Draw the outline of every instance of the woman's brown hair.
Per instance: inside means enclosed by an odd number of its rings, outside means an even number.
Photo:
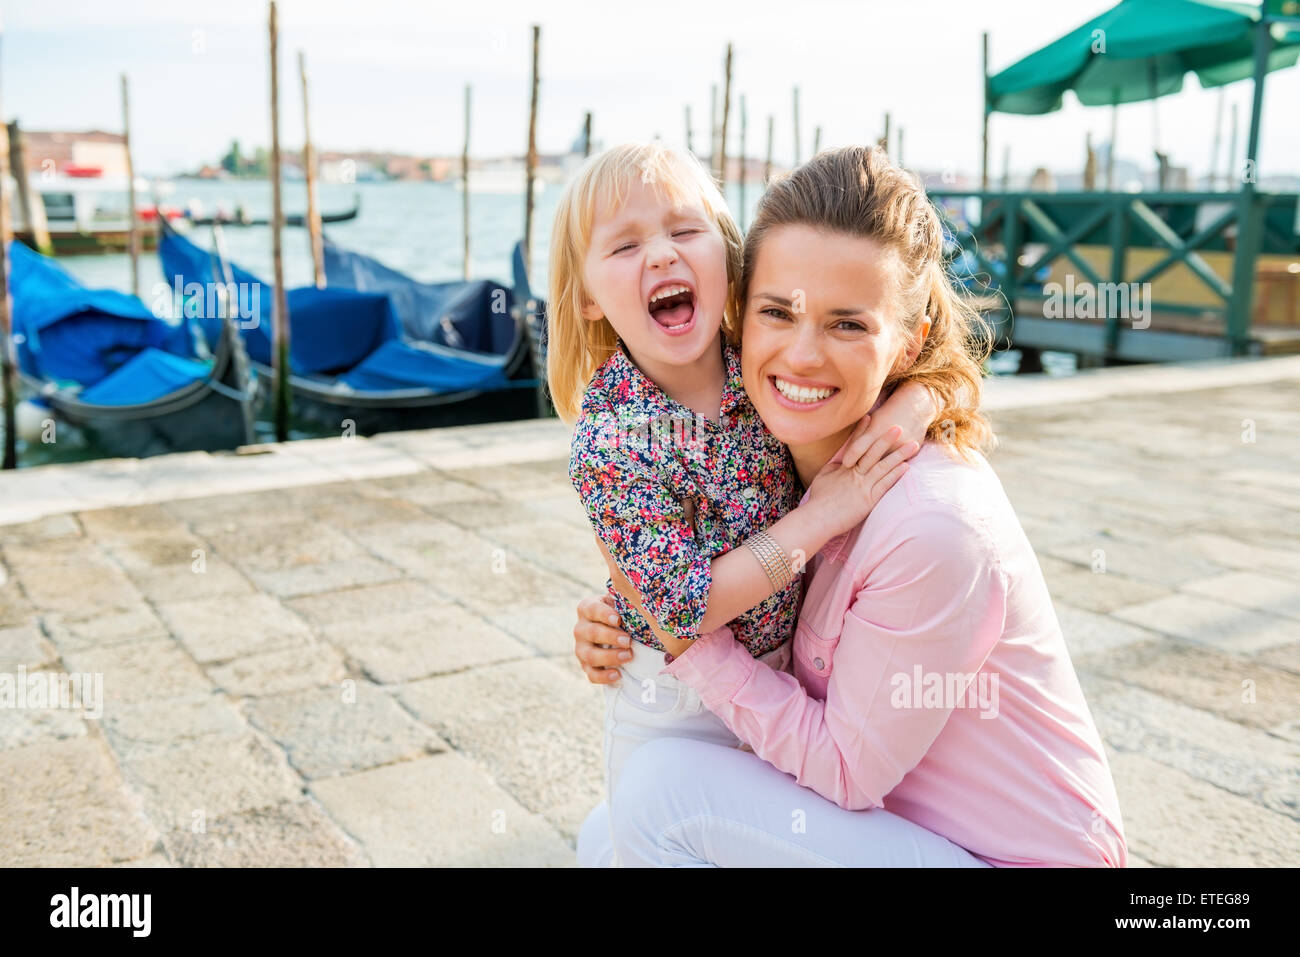
[[[909,379],[928,386],[939,408],[927,437],[945,442],[964,456],[972,450],[990,451],[995,443],[988,421],[979,409],[984,361],[992,347],[991,327],[966,297],[959,294],[945,267],[943,225],[921,183],[911,174],[893,165],[879,147],[845,147],[827,150],[770,184],[758,205],[754,221],[746,236],[740,284],[736,284],[735,314],[742,316],[759,251],[768,232],[783,226],[800,225],[875,241],[895,254],[900,265],[896,301],[906,341],[913,344],[926,315],[932,323],[915,361],[905,368],[890,371],[883,389]]]

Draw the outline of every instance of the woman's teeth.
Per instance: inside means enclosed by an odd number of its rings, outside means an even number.
[[[788,382],[778,377],[773,377],[774,384],[780,393],[792,401],[809,403],[823,400],[833,394],[836,390],[832,388],[815,389],[796,385]]]

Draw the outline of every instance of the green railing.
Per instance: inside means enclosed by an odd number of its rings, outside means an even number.
[[[998,313],[1005,336],[1014,341],[1014,308],[1017,301],[1049,298],[1034,274],[1065,256],[1084,284],[1148,283],[1181,263],[1213,293],[1214,306],[1169,302],[1147,303],[1152,312],[1210,315],[1233,355],[1244,354],[1248,348],[1256,259],[1261,252],[1300,255],[1300,196],[1251,190],[1235,193],[1209,192],[1005,192],[938,189],[929,192],[954,238],[950,261],[960,256],[978,266],[973,291],[990,294],[988,312]],[[1126,268],[1129,249],[1162,249],[1166,252],[1157,262],[1132,276]],[[1233,253],[1232,279],[1224,281],[1199,254],[1211,250]],[[1122,318],[1117,310],[1106,310],[1104,353],[1116,355]],[[1078,246],[1108,246],[1111,268],[1103,271],[1079,254]],[[947,214],[944,202],[979,200],[978,209],[968,214],[964,223]]]

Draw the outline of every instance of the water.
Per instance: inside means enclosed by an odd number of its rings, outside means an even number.
[[[421,281],[442,281],[462,278],[462,195],[453,183],[386,183],[320,184],[321,212],[347,211],[358,197],[362,208],[356,220],[324,226],[325,234],[340,245],[368,255]],[[511,252],[523,235],[524,195],[471,193],[471,276],[511,283]],[[205,214],[242,204],[251,218],[270,217],[271,189],[270,182],[177,180],[171,193],[161,197],[162,204],[181,206],[198,199]],[[60,422],[57,443],[19,443],[18,455],[21,466],[102,458],[105,453],[75,429]],[[130,291],[130,266],[127,254],[60,257],[60,264],[85,285]],[[229,258],[268,280],[272,277],[271,233],[269,227],[226,227],[222,230]],[[562,188],[550,185],[535,195],[531,286],[542,295],[546,287],[549,227]],[[312,283],[313,270],[307,229],[286,226],[281,235],[285,281],[290,288]],[[148,305],[171,296],[157,254],[149,251],[140,258],[140,295]],[[306,189],[302,182],[284,183],[283,203],[286,214],[306,212]],[[1044,353],[1044,365],[1050,374],[1070,374],[1075,358],[1067,354]],[[1014,374],[1020,359],[1014,349],[989,360],[992,374]],[[269,404],[260,409],[256,427],[259,441],[274,441]],[[293,422],[289,435],[295,439],[336,434],[303,422]],[[745,223],[751,222],[761,190],[754,184],[747,185]],[[193,227],[188,236],[200,246],[213,246],[211,227]],[[739,209],[739,187],[733,183],[727,193],[733,209]]]
[[[340,245],[361,252],[424,282],[462,278],[462,196],[453,183],[393,183],[321,184],[319,188],[322,213],[349,210],[356,195],[362,206],[357,219],[324,226],[325,234]],[[511,276],[510,257],[514,244],[523,237],[524,195],[475,193],[471,195],[471,276],[506,280]],[[208,216],[223,204],[231,212],[241,202],[251,218],[270,217],[271,189],[269,182],[180,180],[162,204],[179,206],[197,198]],[[222,230],[230,259],[268,280],[272,277],[271,230],[267,227],[226,227]],[[85,284],[130,290],[129,257],[124,254],[64,257],[59,261]],[[560,191],[559,186],[543,189],[535,198],[532,284],[539,290],[545,288],[548,229]],[[286,227],[282,232],[283,267],[289,288],[311,284],[313,275],[308,232],[305,228]],[[164,282],[157,255],[149,252],[140,259],[141,292],[147,303],[154,286]],[[306,212],[306,191],[303,183],[285,183],[282,200],[286,214]],[[211,227],[194,227],[188,235],[192,241],[209,248],[213,245]]]

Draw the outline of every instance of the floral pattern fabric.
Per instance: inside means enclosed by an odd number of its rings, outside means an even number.
[[[768,527],[797,505],[801,492],[788,450],[765,428],[744,390],[738,351],[722,341],[726,378],[718,422],[701,416],[671,398],[640,371],[622,345],[597,371],[587,387],[572,440],[569,476],[598,535],[662,629],[680,637],[698,637],[711,583],[711,561]],[[733,635],[755,658],[777,647],[792,637],[799,610],[801,575],[730,623]],[[647,623],[607,581],[626,631],[635,640],[665,651]],[[686,503],[694,505],[695,529],[688,520]]]

